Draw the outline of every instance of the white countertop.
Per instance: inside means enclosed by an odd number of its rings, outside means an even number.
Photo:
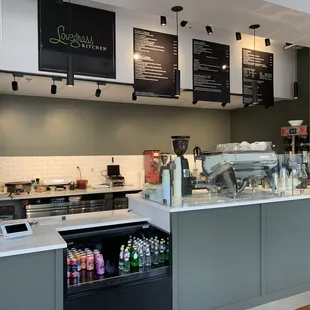
[[[2,236],[0,236],[0,258],[9,256],[39,252],[66,248],[67,244],[58,232],[59,231],[77,230],[87,228],[102,227],[112,225],[126,224],[131,223],[148,221],[148,218],[136,215],[130,212],[127,210],[121,210],[97,212],[91,213],[71,215],[66,216],[66,220],[62,221],[60,216],[45,218],[40,218],[43,222],[49,219],[54,219],[58,221],[50,225],[39,225],[39,224],[32,226],[33,234],[25,237],[13,239],[6,239]],[[24,220],[18,220],[14,222],[26,221]],[[31,220],[36,222],[36,219]],[[11,223],[15,221],[10,221]]]
[[[137,201],[139,202],[144,201],[147,205],[151,206],[160,210],[164,210],[171,213],[178,212],[184,212],[201,210],[233,207],[240,206],[247,206],[257,204],[264,204],[298,200],[310,199],[310,189],[307,189],[303,195],[297,194],[293,196],[289,195],[281,196],[259,195],[258,193],[256,197],[247,197],[243,198],[242,195],[240,198],[232,199],[223,197],[213,196],[210,199],[205,191],[200,191],[200,195],[196,193],[191,196],[184,199],[184,204],[181,206],[168,207],[152,201],[143,199],[139,194],[130,194],[126,196],[129,198],[129,208],[131,208],[131,204]]]
[[[139,191],[142,189],[137,187],[131,186],[124,186],[124,187],[102,188],[98,189],[94,189],[67,191],[48,191],[40,193],[37,192],[28,194],[17,195],[13,195],[13,197],[0,198],[0,203],[1,201],[10,200],[21,200],[37,198],[51,198],[55,197],[74,196],[84,195],[97,194],[111,193],[122,192]]]

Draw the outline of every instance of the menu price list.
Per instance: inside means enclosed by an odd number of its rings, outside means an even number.
[[[226,45],[194,39],[193,40],[193,100],[202,101],[224,102],[226,103],[230,102],[230,47]]]
[[[175,98],[176,94],[175,70],[178,70],[178,40],[177,36],[173,35],[146,30],[134,28],[134,89],[137,96]]]
[[[273,75],[273,71],[274,55],[271,53],[262,52],[243,48],[242,53],[242,63],[243,85],[243,103],[248,104],[252,104],[252,83],[254,79],[254,71],[255,73],[255,79],[257,82],[257,100],[259,105],[272,106],[274,105],[274,94]],[[254,68],[254,63],[255,65],[255,71]]]

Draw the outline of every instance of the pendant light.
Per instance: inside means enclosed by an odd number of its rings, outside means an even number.
[[[177,28],[176,28],[178,44],[178,63],[179,61],[179,12],[183,11],[183,7],[181,6],[175,6],[171,8],[172,11],[176,13],[176,24]],[[179,97],[180,95],[180,71],[181,70],[177,69],[175,71],[174,69],[175,83],[175,96]],[[179,68],[179,62],[178,64],[178,68]]]
[[[252,104],[256,105],[257,103],[258,105],[258,93],[256,77],[256,39],[256,30],[260,28],[260,25],[258,24],[254,24],[249,27],[252,31],[253,29],[254,37],[254,61],[253,68],[254,74],[253,72],[252,90]]]
[[[69,87],[73,87],[74,85],[74,61],[72,53],[71,55],[71,50],[70,41],[68,44],[68,50],[67,69],[67,86]],[[72,29],[72,9],[71,0],[69,0],[69,37],[71,37]]]

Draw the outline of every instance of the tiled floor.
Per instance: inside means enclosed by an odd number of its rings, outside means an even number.
[[[250,310],[295,310],[305,306],[310,305],[310,292],[307,292],[287,298],[274,302],[253,308],[249,309]]]

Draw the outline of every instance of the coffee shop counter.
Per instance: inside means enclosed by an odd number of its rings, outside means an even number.
[[[114,211],[108,211],[71,215],[66,216],[64,221],[61,216],[48,217],[46,218],[32,219],[31,222],[36,224],[32,226],[33,234],[26,237],[15,239],[6,239],[2,236],[0,236],[0,258],[3,257],[53,250],[66,248],[67,244],[63,239],[58,232],[72,230],[109,226],[110,225],[117,225],[149,220],[147,218],[139,216],[125,210],[116,210]],[[26,220],[16,220],[14,221],[5,221],[1,223],[4,223],[22,222]]]
[[[171,208],[143,199],[138,195],[128,195],[129,201],[129,207],[134,213],[149,218],[153,224],[171,233],[172,237],[173,285],[173,310],[180,310],[245,310],[275,300],[310,290],[310,193],[307,189],[303,195],[297,194],[293,196],[271,196],[261,192],[251,196],[243,195],[235,200],[214,195],[210,197],[207,193],[195,194],[183,200],[183,205],[176,206]]]
[[[32,227],[33,233],[34,234],[16,239],[6,239],[0,235],[0,273],[1,309],[10,310],[24,309],[41,310],[63,310],[66,293],[64,278],[67,270],[64,268],[66,255],[65,249],[68,245],[60,234],[66,231],[83,231],[83,229],[101,228],[105,227],[111,229],[134,224],[145,223],[149,219],[139,216],[133,214],[127,210],[117,210],[84,214],[70,215],[64,220],[60,217],[44,218],[33,220],[40,222]]]

